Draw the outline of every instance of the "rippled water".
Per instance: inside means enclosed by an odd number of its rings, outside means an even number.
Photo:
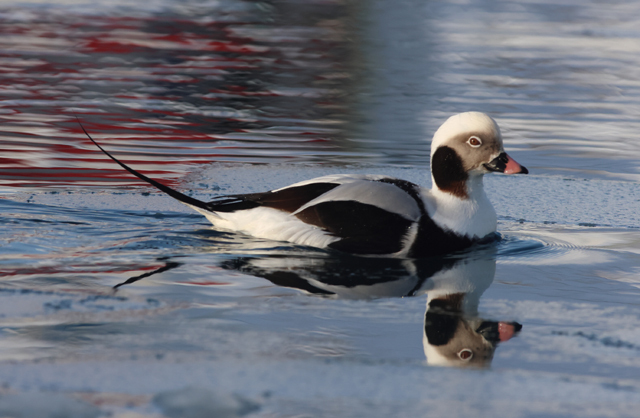
[[[544,1],[295,1],[287,2],[150,0],[144,3],[33,0],[0,3],[0,338],[0,416],[99,416],[186,417],[203,415],[274,417],[470,415],[512,417],[533,416],[636,417],[640,396],[640,238],[638,149],[640,5],[632,2]],[[428,185],[429,138],[449,114],[477,109],[492,114],[502,127],[508,151],[531,170],[530,176],[487,176],[487,189],[499,216],[500,242],[437,261],[386,260],[340,256],[322,251],[216,231],[198,214],[142,185],[104,157],[83,135],[77,120],[107,148],[139,170],[198,198],[266,190],[316,176],[338,172],[383,173]],[[486,338],[484,369],[439,367],[447,352],[425,342],[424,334],[449,332],[454,324],[456,340]],[[443,310],[431,302],[438,297],[457,302]]]

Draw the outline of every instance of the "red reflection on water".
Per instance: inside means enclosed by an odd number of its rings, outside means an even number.
[[[109,161],[86,139],[77,122],[76,115],[95,139],[123,160],[149,175],[172,180],[188,170],[188,165],[220,161],[241,161],[258,162],[290,158],[308,160],[317,155],[341,151],[337,141],[344,109],[341,103],[343,78],[327,75],[342,70],[336,55],[344,52],[344,43],[337,25],[326,24],[340,14],[340,6],[328,3],[326,13],[301,21],[280,12],[272,15],[241,12],[233,19],[202,19],[198,17],[173,16],[135,18],[131,17],[47,15],[45,10],[31,21],[6,21],[0,27],[0,185],[13,186],[122,183],[140,184]]]

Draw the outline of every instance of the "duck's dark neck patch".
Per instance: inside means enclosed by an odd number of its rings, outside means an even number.
[[[464,169],[462,161],[458,154],[452,148],[445,146],[441,146],[435,152],[432,157],[431,164],[431,169],[434,180],[438,188],[443,191],[448,192],[460,198],[468,198],[466,183],[468,175]]]

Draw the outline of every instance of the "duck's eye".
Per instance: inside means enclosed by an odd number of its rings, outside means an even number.
[[[471,136],[468,140],[467,143],[471,146],[475,148],[476,148],[482,145],[482,140],[479,138],[475,136]]]
[[[473,356],[473,351],[467,348],[465,348],[458,352],[457,354],[460,359],[464,361],[470,361]]]

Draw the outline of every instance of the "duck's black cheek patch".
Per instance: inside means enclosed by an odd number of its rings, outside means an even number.
[[[434,180],[439,189],[449,192],[459,197],[463,198],[467,198],[466,185],[466,181],[468,177],[460,157],[452,148],[445,146],[441,146],[434,153],[431,160],[432,167],[431,168]]]
[[[425,318],[425,334],[429,343],[434,346],[440,346],[448,344],[454,336],[460,319],[458,316],[447,313],[436,313],[427,311]]]
[[[462,293],[449,294],[443,299],[434,299],[429,303],[425,316],[425,334],[430,345],[439,346],[448,344],[455,335],[458,325],[461,321],[461,310],[463,300],[465,295]]]

